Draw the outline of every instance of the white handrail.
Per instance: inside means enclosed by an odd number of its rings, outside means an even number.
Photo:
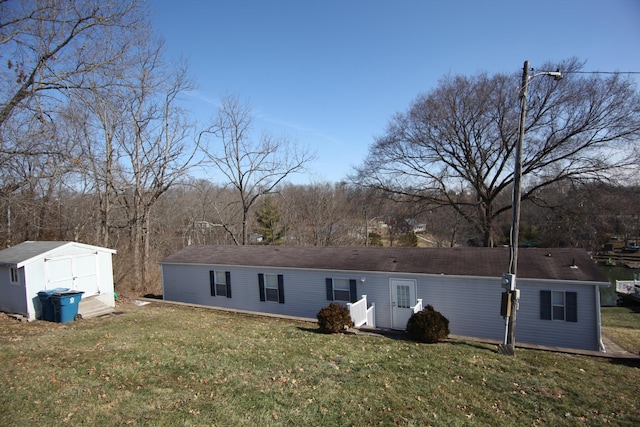
[[[419,312],[423,310],[423,308],[422,299],[417,299],[416,305],[412,307],[410,307],[413,311],[414,314]]]
[[[349,308],[350,314],[355,327],[359,327],[365,325],[375,326],[375,304],[372,304],[372,307],[368,307],[366,295],[362,295],[362,297],[359,301],[352,303],[347,303],[347,307]]]
[[[367,310],[367,322],[366,324],[370,326],[375,328],[375,303],[372,303],[370,307]]]

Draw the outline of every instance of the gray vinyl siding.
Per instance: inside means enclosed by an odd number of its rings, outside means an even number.
[[[164,300],[174,301],[267,313],[302,317],[314,319],[318,311],[329,304],[326,293],[326,277],[356,279],[358,300],[365,293],[369,304],[375,303],[376,327],[391,328],[390,279],[416,279],[416,298],[423,300],[423,306],[431,305],[449,319],[451,335],[455,335],[503,341],[506,320],[500,315],[501,288],[501,278],[370,272],[270,268],[238,266],[182,264],[162,264]],[[562,282],[547,280],[521,280],[518,284],[521,294],[516,326],[516,343],[524,343],[592,350],[598,351],[598,340],[595,293],[597,286],[575,282]],[[577,292],[578,322],[540,320],[540,290],[561,290]],[[260,300],[258,278],[259,273],[265,274],[284,275],[285,304]],[[230,272],[232,298],[210,295],[210,271],[221,271]],[[361,278],[367,279],[363,285]]]
[[[16,283],[11,282],[11,267],[2,267],[0,270],[0,312],[19,313],[24,315],[28,315],[27,300],[24,282],[24,269],[22,268],[17,270],[20,282]]]
[[[598,290],[593,286],[563,282],[553,284],[523,280],[519,287],[521,291],[520,309],[517,313],[516,332],[516,342],[524,342],[534,344],[592,350],[598,350],[597,320],[596,313],[596,299],[595,294]],[[540,290],[552,290],[570,292],[577,292],[577,322],[572,322],[560,320],[544,320],[540,318]]]
[[[331,302],[326,299],[326,277],[356,279],[358,298],[366,294],[368,302],[376,304],[376,326],[383,328],[391,328],[390,279],[415,279],[417,284],[416,291],[417,298],[423,299],[423,305],[431,304],[450,320],[451,334],[501,340],[504,332],[504,321],[500,314],[500,278],[488,282],[476,279],[417,275],[411,274],[323,271],[245,267],[163,264],[164,299],[168,300],[226,308],[254,311],[311,318],[315,318],[317,312]],[[259,300],[258,273],[271,274],[283,274],[284,280],[285,304]],[[229,271],[231,275],[232,298],[210,296],[209,271]],[[360,280],[361,276],[366,278],[364,285]]]
[[[450,322],[450,333],[453,335],[502,340],[504,335],[504,319],[500,314],[500,302],[502,289],[500,285],[500,278],[475,278],[460,276],[455,277],[447,276],[430,276],[418,281],[418,298],[422,298],[424,306],[432,305],[436,311],[441,312]]]
[[[353,279],[357,278],[352,272],[350,276],[344,274],[308,271],[301,270],[249,267],[218,266],[212,265],[163,265],[164,296],[165,300],[207,305],[223,308],[235,309],[309,318],[315,318],[318,311],[332,302],[326,299],[326,277],[343,277]],[[264,274],[283,275],[285,304],[271,301],[260,301],[258,274]],[[232,298],[223,297],[210,295],[209,271],[228,271],[230,275]],[[362,293],[358,290],[358,297]]]

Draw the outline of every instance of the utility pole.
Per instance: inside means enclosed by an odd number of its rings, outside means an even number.
[[[369,246],[369,242],[368,223],[368,218],[367,209],[365,206],[364,210],[365,224],[365,231],[364,229],[365,235],[365,246],[367,247]]]
[[[505,340],[503,344],[499,349],[500,354],[515,355],[515,338],[516,316],[519,293],[516,284],[519,238],[519,234],[521,195],[522,161],[522,151],[525,132],[526,118],[526,101],[529,78],[529,61],[524,61],[520,99],[521,103],[520,114],[519,134],[516,149],[516,159],[514,173],[513,188],[512,211],[512,221],[510,237],[510,253],[509,274],[505,275],[503,281],[508,296],[506,302],[509,306],[506,310],[507,326],[506,324]]]
[[[503,285],[506,289],[503,298],[503,314],[506,319],[505,336],[503,344],[498,349],[501,354],[515,355],[515,339],[516,313],[518,308],[519,292],[517,288],[517,272],[518,256],[521,196],[522,160],[522,152],[525,133],[526,119],[526,107],[528,86],[529,80],[539,75],[551,76],[560,81],[563,77],[560,70],[554,72],[548,71],[539,72],[531,76],[529,75],[530,67],[528,60],[524,62],[520,98],[521,102],[519,132],[516,150],[516,156],[513,185],[512,214],[512,221],[510,237],[510,254],[509,273],[503,275]]]

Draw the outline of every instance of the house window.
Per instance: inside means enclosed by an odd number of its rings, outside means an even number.
[[[557,320],[571,322],[577,322],[577,292],[556,291],[544,290],[540,292],[540,318],[544,320]]]
[[[17,284],[19,281],[18,272],[17,268],[12,268],[14,267],[10,268],[10,277],[11,283]]]
[[[357,295],[356,280],[352,279],[336,278],[326,278],[326,290],[327,300],[334,301],[357,302]]]
[[[210,271],[210,290],[211,296],[223,296],[231,299],[231,287],[230,272],[220,271]]]
[[[258,276],[259,285],[260,301],[269,301],[273,302],[284,303],[284,284],[283,275],[265,274],[260,273]]]

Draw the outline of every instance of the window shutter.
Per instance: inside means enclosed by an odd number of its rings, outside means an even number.
[[[552,291],[546,291],[542,290],[544,291],[540,291],[540,318],[544,320],[551,320],[552,318],[551,292]]]
[[[231,298],[231,275],[229,271],[225,272],[225,276],[227,291],[227,298]]]
[[[565,305],[566,315],[566,321],[571,322],[577,322],[577,292],[565,292],[565,301],[566,307]]]
[[[264,274],[260,273],[258,275],[259,286],[260,300],[261,301],[265,301],[265,297]]]
[[[326,278],[326,296],[327,300],[332,301],[334,300],[333,293],[333,279],[331,278]]]
[[[215,289],[215,271],[210,271],[210,292],[211,296],[216,296]]]
[[[350,290],[350,302],[353,303],[357,302],[357,282],[354,278],[349,280]]]
[[[283,275],[278,275],[278,291],[279,303],[284,304],[285,301],[284,296],[284,284]]]

